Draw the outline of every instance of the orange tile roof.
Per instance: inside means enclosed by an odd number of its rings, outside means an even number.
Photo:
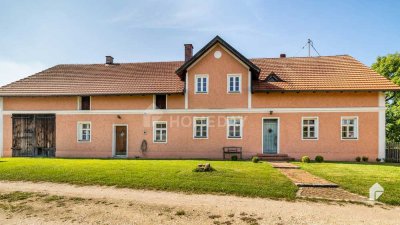
[[[386,90],[400,90],[400,87],[374,71],[352,57],[347,55],[339,56],[304,57],[282,58],[268,58],[252,59],[253,63],[258,66],[261,70],[260,76],[258,81],[253,82],[253,91],[304,91],[347,90],[369,90],[373,91]],[[275,73],[281,79],[285,82],[266,82],[265,79],[271,72]]]
[[[179,60],[172,62],[128,63],[109,65],[102,64],[58,65],[23,79],[4,86],[0,88],[0,96],[52,96],[75,95],[107,95],[152,94],[160,93],[171,94],[184,92],[184,83],[175,72],[184,62]],[[261,69],[259,80],[253,82],[253,91],[302,91],[351,90],[379,91],[388,90],[400,90],[400,87],[375,72],[350,56],[342,56],[303,57],[293,58],[268,58],[250,59],[255,65]],[[266,82],[265,79],[272,71],[284,82]]]
[[[0,96],[53,96],[76,95],[116,95],[168,93],[183,93],[184,89],[184,82],[175,74],[175,70],[184,62],[178,61],[174,62],[129,63],[108,65],[102,64],[88,64],[58,65],[23,79],[4,86],[0,88]]]

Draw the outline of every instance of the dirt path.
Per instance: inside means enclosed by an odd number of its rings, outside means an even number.
[[[363,205],[301,201],[291,202],[266,199],[229,196],[201,195],[189,195],[181,193],[119,189],[111,187],[85,186],[76,186],[65,184],[18,182],[8,182],[0,181],[0,224],[190,224],[310,224],[398,224],[398,220],[394,215],[399,215],[400,207],[377,206],[371,207]],[[30,192],[35,192],[36,194],[18,197],[22,193],[14,193],[15,191]],[[3,193],[13,193],[8,195]]]

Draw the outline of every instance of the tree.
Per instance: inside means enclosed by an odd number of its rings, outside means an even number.
[[[386,92],[386,105],[387,109],[386,114],[386,136],[388,141],[393,141],[400,142],[400,92]],[[389,54],[386,56],[379,56],[374,64],[372,65],[372,69],[378,73],[389,79],[398,85],[400,85],[400,53],[393,54]]]

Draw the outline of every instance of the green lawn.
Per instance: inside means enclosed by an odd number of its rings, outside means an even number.
[[[384,193],[379,200],[386,203],[396,205],[400,205],[400,165],[390,164],[389,163],[383,164],[346,163],[311,163],[307,164],[301,163],[295,163],[301,166],[301,168],[315,175],[319,176],[336,183],[345,189],[365,196],[369,196],[369,189],[374,183],[378,182],[385,189]]]
[[[90,159],[56,159],[34,158],[0,158],[0,180],[44,181],[85,185],[108,185],[120,187],[174,191],[181,191],[193,193],[209,193],[230,194],[242,196],[294,199],[297,188],[286,177],[266,163],[254,163],[247,161],[211,161],[211,165],[216,171],[209,173],[197,173],[192,171],[198,164],[206,162],[199,160],[112,160]]]

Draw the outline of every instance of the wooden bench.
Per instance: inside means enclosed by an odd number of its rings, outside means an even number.
[[[229,147],[223,147],[223,159],[225,160],[226,157],[224,156],[228,155],[235,154],[240,156],[240,159],[242,159],[242,147],[235,147],[231,146]]]

